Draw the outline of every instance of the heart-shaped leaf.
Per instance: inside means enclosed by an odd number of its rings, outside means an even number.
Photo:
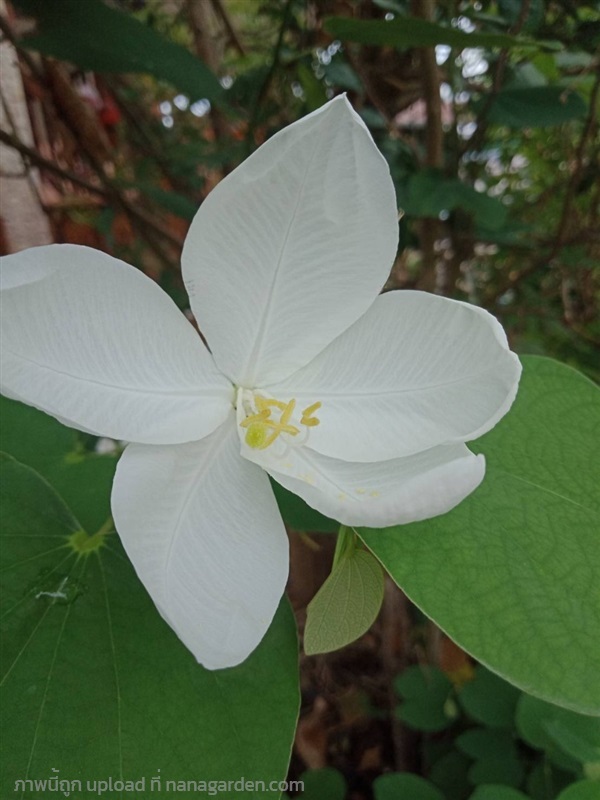
[[[169,791],[169,780],[181,797],[198,797],[192,785],[182,791],[180,782],[258,777],[266,783],[244,794],[251,798],[273,797],[267,783],[285,778],[298,709],[297,646],[293,617],[284,600],[265,639],[245,663],[233,669],[211,672],[201,668],[160,616],[136,576],[117,539],[107,526],[90,538],[61,499],[38,473],[5,455],[1,459],[2,603],[2,666],[4,771],[1,795],[34,798],[46,795],[27,784],[25,792],[14,795],[16,781],[43,781],[56,776],[82,782],[77,798],[98,797],[94,781],[136,781],[138,793],[104,790],[103,798],[141,797],[149,794],[151,777],[159,776],[160,796]],[[233,785],[220,792],[227,799],[240,796]]]
[[[364,541],[410,598],[462,647],[498,674],[530,693],[584,713],[600,713],[600,460],[598,456],[598,433],[600,429],[600,391],[591,381],[570,368],[545,358],[527,357],[517,400],[508,415],[495,429],[470,446],[486,455],[487,473],[483,484],[457,508],[442,517],[382,531],[361,531]]]

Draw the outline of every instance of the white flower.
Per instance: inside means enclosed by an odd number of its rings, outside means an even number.
[[[515,395],[521,368],[497,320],[481,309],[421,292],[401,291],[378,296],[395,258],[398,230],[394,190],[387,166],[362,122],[344,98],[338,98],[272,137],[209,195],[192,223],[183,251],[183,271],[192,309],[212,352],[164,292],[139,271],[103,253],[80,246],[60,245],[35,248],[2,260],[2,391],[84,431],[130,443],[119,462],[112,494],[113,516],[126,550],[160,612],[199,661],[211,670],[238,664],[256,647],[270,624],[283,591],[288,573],[288,543],[267,474],[317,509],[345,524],[374,527],[423,519],[448,511],[478,486],[484,476],[484,457],[471,454],[464,443],[486,432],[506,413]]]

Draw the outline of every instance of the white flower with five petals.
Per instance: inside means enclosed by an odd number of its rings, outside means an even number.
[[[238,665],[258,645],[270,623],[286,585],[289,544],[267,475],[304,499],[309,505],[347,525],[383,526],[425,519],[449,511],[478,486],[486,471],[483,457],[472,454],[464,444],[489,430],[508,411],[516,393],[521,368],[498,322],[483,309],[420,292],[397,291],[378,296],[396,255],[398,230],[394,190],[387,166],[365,126],[342,96],[273,136],[210,193],[193,221],[183,251],[183,273],[192,309],[211,351],[167,295],[143,273],[103,253],[82,246],[56,245],[31,249],[2,259],[2,393],[44,410],[71,427],[129,442],[117,467],[112,496],[114,521],[130,558],[160,612],[201,664],[212,669]]]

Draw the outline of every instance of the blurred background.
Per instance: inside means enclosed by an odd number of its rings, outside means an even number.
[[[567,0],[129,0],[0,0],[0,178],[0,249],[4,254],[51,242],[79,243],[104,250],[146,271],[189,314],[178,262],[189,221],[212,188],[271,134],[345,91],[389,163],[397,191],[401,243],[386,289],[416,288],[484,306],[500,319],[516,352],[552,356],[600,379],[598,302],[600,287],[600,139],[598,122],[600,3]],[[341,652],[302,661],[303,708],[289,777],[308,776],[305,798],[410,798],[462,800],[480,784],[498,783],[519,789],[535,800],[551,800],[582,772],[582,755],[539,735],[539,721],[548,711],[472,662],[390,585],[378,623],[357,643]],[[327,534],[292,534],[293,572],[289,591],[301,626],[306,605],[329,572],[333,544]],[[380,776],[404,770],[427,777],[428,784],[401,790]]]

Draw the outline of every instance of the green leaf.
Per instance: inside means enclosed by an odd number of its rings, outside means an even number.
[[[344,58],[338,55],[329,64],[322,67],[325,76],[333,85],[345,90],[352,91],[359,93],[363,93],[363,87],[360,79],[356,73]]]
[[[481,728],[473,728],[460,735],[455,741],[456,746],[463,752],[475,759],[490,758],[500,754],[505,755],[514,755],[516,751],[514,740],[512,735],[509,731]]]
[[[600,782],[588,780],[584,780],[575,783],[566,788],[558,797],[557,800],[600,800]]]
[[[326,88],[322,81],[317,78],[312,68],[307,64],[303,62],[299,62],[297,66],[297,75],[303,91],[307,109],[309,111],[313,111],[320,107],[327,102]]]
[[[474,678],[464,685],[458,695],[459,702],[465,711],[475,720],[492,728],[512,728],[514,724],[514,717],[520,692],[513,686],[479,665],[476,670]]]
[[[504,730],[485,728],[475,728],[467,731],[456,739],[457,748],[476,760],[469,770],[469,780],[474,784],[504,784],[517,787],[523,780],[523,766],[519,760],[515,743],[512,733]]]
[[[413,17],[403,17],[388,21],[380,20],[363,20],[341,17],[330,17],[325,20],[324,27],[331,35],[344,41],[352,41],[370,45],[390,45],[402,48],[426,47],[442,44],[460,48],[482,47],[495,48],[509,48],[526,44],[532,45],[531,41],[503,34],[479,32],[468,33],[458,28],[447,27],[436,23]]]
[[[305,771],[300,778],[305,788],[300,796],[303,800],[344,800],[346,793],[346,783],[342,774],[334,768],[327,767],[325,768]]]
[[[429,773],[429,779],[437,786],[441,789],[447,798],[455,798],[460,799],[465,798],[468,794],[470,787],[467,776],[471,761],[465,756],[454,749],[437,760],[433,765]]]
[[[482,785],[477,787],[474,793],[470,796],[469,800],[528,800],[528,797],[521,792],[511,787],[500,785]]]
[[[511,755],[505,754],[504,757],[498,756],[490,756],[479,759],[470,767],[468,774],[470,782],[475,785],[480,784],[500,784],[515,787],[519,786],[523,780],[524,772],[523,766],[515,754]]]
[[[398,800],[402,798],[413,800],[444,800],[444,796],[439,789],[428,781],[416,774],[406,772],[382,775],[374,781],[373,786],[375,800]]]
[[[361,549],[353,549],[342,556],[307,608],[307,617],[304,635],[304,649],[307,655],[329,652],[341,648],[354,641],[367,631],[378,615],[383,599],[384,587],[384,577],[380,564],[369,552]]]
[[[224,92],[218,80],[205,64],[183,47],[168,40],[131,16],[111,8],[99,0],[62,0],[50,3],[45,0],[17,0],[16,5],[25,13],[35,17],[39,25],[39,33],[21,40],[21,44],[45,55],[72,62],[83,69],[98,72],[148,73],[175,86],[193,101],[204,98],[216,103],[223,103]]]
[[[166,781],[256,778],[280,781],[285,777],[298,709],[297,646],[293,618],[287,603],[283,602],[264,641],[242,666],[213,673],[200,667],[162,619],[136,577],[115,534],[105,532],[89,538],[59,496],[36,472],[5,455],[0,463],[2,482],[1,504],[3,621],[2,672],[3,741],[6,754],[1,796],[13,796],[16,779],[48,779],[58,769],[62,779],[83,779],[83,791],[75,793],[78,798],[97,797],[97,792],[85,790],[85,780],[146,780],[146,791],[128,797],[148,795],[150,778],[161,769],[162,795],[167,791]],[[244,794],[252,798],[273,797],[272,792],[258,790]],[[178,797],[198,797],[197,791],[179,791]],[[221,792],[225,798],[240,797],[235,790]],[[102,794],[116,800],[122,792]]]
[[[534,697],[522,695],[517,708],[516,723],[520,736],[532,747],[544,750],[550,759],[561,768],[576,770],[579,764],[600,762],[600,718],[578,714],[572,711],[552,705]]]
[[[499,200],[477,191],[460,180],[447,178],[438,170],[426,169],[411,176],[404,186],[399,186],[398,201],[404,212],[410,216],[419,218],[438,217],[441,212],[461,208],[472,215],[476,223],[490,230],[501,228],[506,221],[507,209]]]
[[[58,493],[67,504],[84,529],[93,531],[98,529],[111,513],[110,504],[111,490],[118,459],[110,455],[97,455],[91,454],[72,461],[67,460],[56,465],[44,475]]]
[[[45,475],[47,471],[63,461],[66,455],[74,451],[77,441],[77,433],[72,429],[66,427],[53,418],[36,409],[0,395],[0,451],[7,453]]]
[[[600,713],[600,638],[592,633],[600,628],[600,550],[597,539],[600,528],[600,461],[597,450],[597,435],[600,424],[600,394],[598,388],[580,373],[549,359],[526,356],[519,394],[510,414],[492,431],[470,447],[486,455],[487,475],[479,489],[446,516],[381,531],[361,531],[363,539],[410,598],[458,644],[500,675],[533,694],[585,713]]]
[[[398,717],[411,727],[417,730],[432,732],[439,731],[449,727],[457,716],[456,708],[451,699],[452,685],[450,681],[443,672],[434,667],[410,666],[396,679],[394,685],[397,692],[404,699],[397,712]]]
[[[489,122],[516,128],[553,126],[585,116],[587,109],[586,103],[578,93],[560,86],[538,86],[536,87],[506,89],[496,93],[486,113],[486,118]],[[477,109],[483,109],[488,100],[482,99],[472,105]]]
[[[271,484],[281,514],[285,522],[292,528],[299,531],[309,531],[330,533],[339,531],[339,523],[326,517],[310,507],[299,497],[278,484],[275,480],[271,479]]]
[[[91,453],[85,454],[77,451],[77,432],[63,425],[52,417],[32,407],[0,396],[0,450],[39,472],[54,488],[66,502],[86,530],[98,529],[110,514],[110,495],[117,459],[113,456],[102,456]]]

